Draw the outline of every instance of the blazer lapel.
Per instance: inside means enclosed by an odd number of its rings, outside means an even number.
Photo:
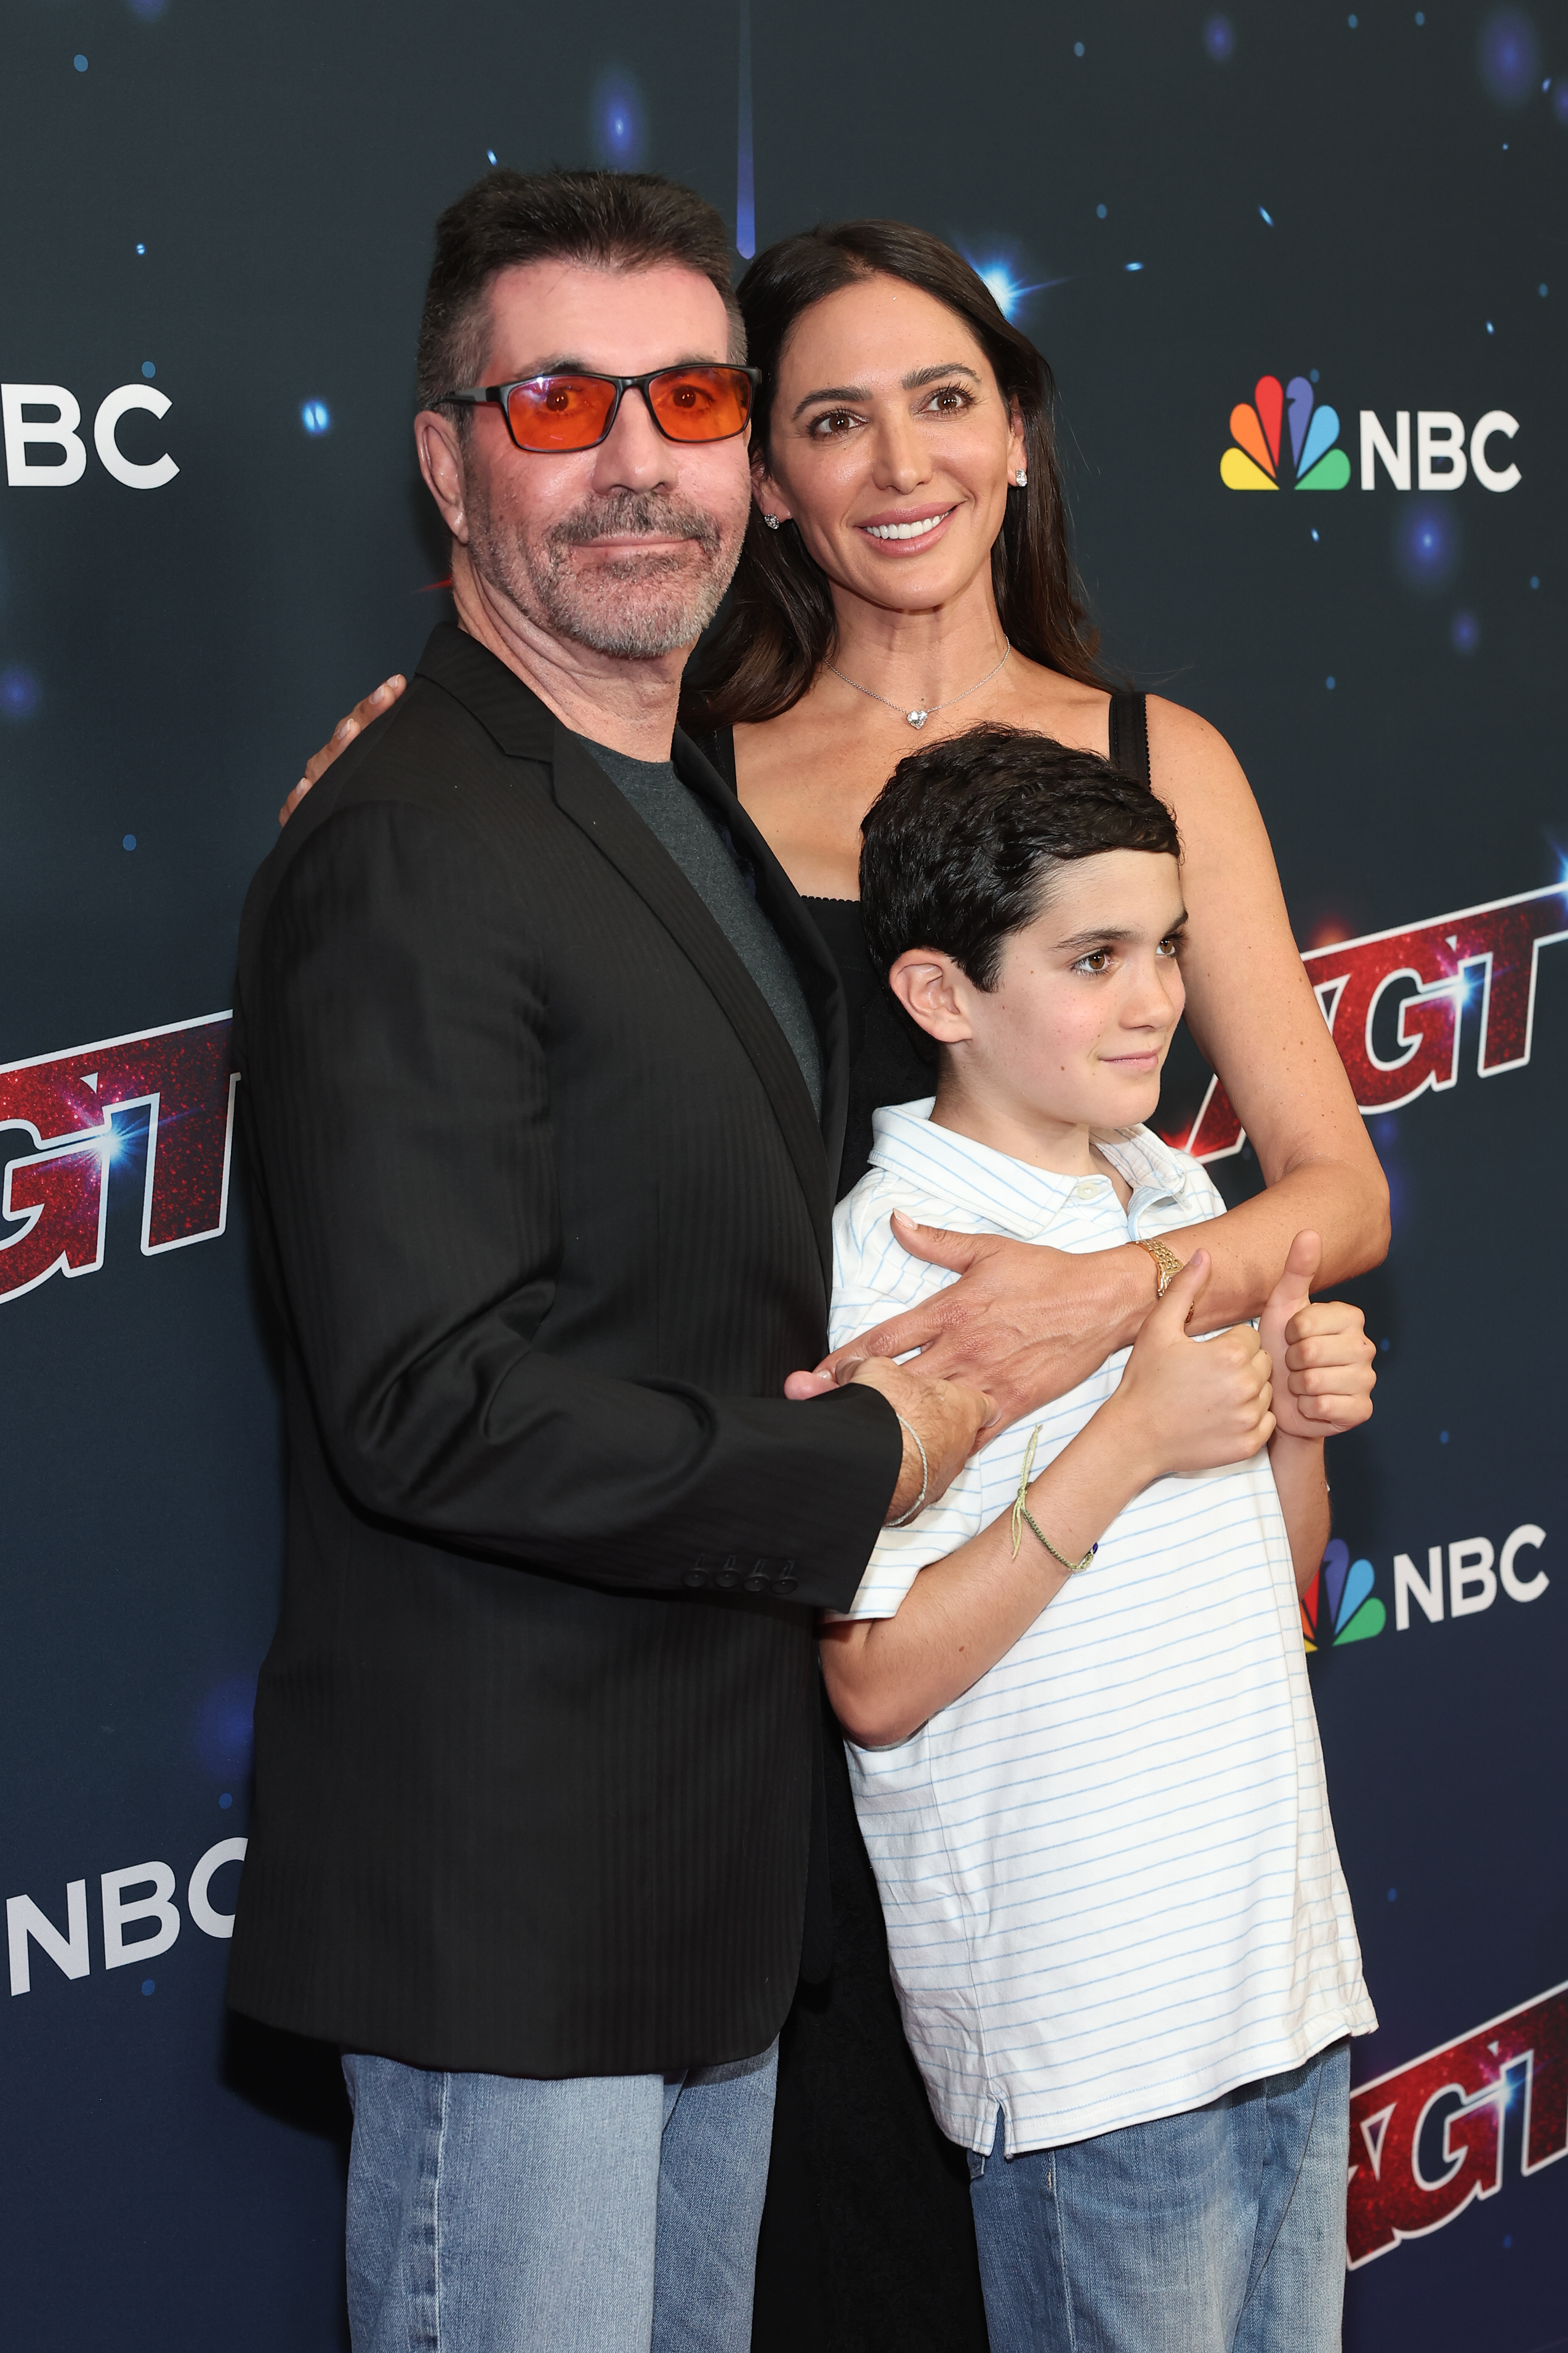
[[[812,1213],[826,1287],[831,1289],[832,1169],[805,1080],[784,1033],[748,971],[678,865],[633,810],[580,740],[557,722],[552,759],[554,798],[645,902],[701,976],[743,1044],[764,1087]],[[844,1055],[841,1043],[835,1082],[841,1087]],[[824,1098],[826,1106],[829,1054],[825,1053]],[[752,855],[750,839],[738,847],[743,856]]]
[[[765,1089],[810,1208],[828,1291],[832,1273],[831,1218],[847,1102],[847,1027],[837,966],[782,869],[725,783],[688,737],[677,732],[673,757],[683,782],[717,811],[742,859],[751,862],[760,904],[791,954],[823,1046],[823,1112],[820,1128],[800,1068],[770,1008],[696,891],[578,738],[496,656],[450,623],[434,630],[417,669],[465,704],[508,755],[541,761],[552,767],[554,799],[638,893],[700,974],[741,1039]]]

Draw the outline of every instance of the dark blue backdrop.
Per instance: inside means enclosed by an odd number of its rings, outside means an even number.
[[[1359,2081],[1394,2075],[1358,2112],[1349,2344],[1529,2353],[1568,2341],[1562,2270],[1568,1924],[1555,1769],[1568,1620],[1559,1418],[1563,1264],[1552,1206],[1568,996],[1563,905],[1498,906],[1563,882],[1568,828],[1550,685],[1559,663],[1568,29],[1560,11],[1249,2],[1216,14],[1173,0],[1001,1],[983,13],[811,0],[746,21],[743,5],[555,13],[480,0],[458,15],[357,0],[201,12],[183,0],[17,0],[0,96],[6,480],[0,508],[0,1140],[6,1628],[0,1689],[10,1956],[4,2200],[6,2341],[59,2353],[102,2346],[288,2353],[341,2344],[342,2100],[322,2054],[224,2026],[224,1926],[246,1824],[249,1695],[275,1609],[280,1525],[278,1408],[238,1198],[221,1205],[223,1106],[192,1025],[226,1007],[239,899],[303,757],[356,693],[418,654],[444,567],[411,463],[411,349],[434,213],[488,161],[640,160],[693,182],[762,242],[814,216],[901,214],[950,237],[989,270],[1058,367],[1079,550],[1114,659],[1207,714],[1236,744],[1266,809],[1303,949],[1370,942],[1313,963],[1394,1184],[1394,1252],[1362,1290],[1382,1352],[1378,1419],[1333,1472],[1343,1554],[1319,1599],[1314,1675],[1343,1852],[1383,2029],[1356,2052]],[[1250,496],[1221,480],[1233,419],[1267,377],[1335,413],[1345,487],[1297,500],[1288,420]],[[1510,420],[1458,487],[1421,486],[1419,446],[1500,410]],[[1361,473],[1363,411],[1394,450],[1407,413],[1411,487]],[[1173,1071],[1165,1124],[1190,1126],[1204,1073]],[[1253,1179],[1245,1147],[1215,1164],[1227,1187]]]

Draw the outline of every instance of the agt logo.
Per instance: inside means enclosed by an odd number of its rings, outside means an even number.
[[[1474,2200],[1494,2197],[1508,2179],[1532,2176],[1568,2153],[1568,1984],[1562,1984],[1352,2092],[1347,2221],[1348,2264],[1353,2269],[1447,2225]]]
[[[0,1131],[23,1130],[28,1145],[0,1161],[0,1216],[13,1225],[0,1228],[0,1303],[34,1289],[58,1272],[70,1278],[96,1272],[103,1263],[110,1171],[128,1145],[116,1115],[145,1108],[147,1134],[141,1244],[144,1255],[157,1254],[219,1236],[225,1230],[237,1074],[229,1070],[230,1014],[221,1013],[131,1037],[124,1037],[0,1067]]]
[[[0,384],[0,424],[3,427],[7,483],[11,486],[68,487],[81,480],[88,467],[87,448],[78,429],[83,421],[80,404],[67,387],[44,384]],[[121,448],[117,432],[126,415],[140,409],[161,420],[172,406],[170,399],[147,382],[122,385],[109,393],[96,409],[90,434],[99,461],[113,480],[131,489],[150,490],[163,487],[176,477],[180,468],[167,451],[145,463],[130,459]]]
[[[1568,936],[1568,885],[1556,885],[1308,951],[1302,959],[1363,1113],[1387,1113],[1407,1104],[1426,1091],[1445,1092],[1458,1084],[1463,1017],[1468,1007],[1479,1016],[1478,1071],[1483,1080],[1522,1068],[1530,1061],[1540,951]],[[1189,1133],[1169,1138],[1203,1161],[1239,1152],[1245,1134],[1218,1079],[1212,1080]]]
[[[1257,383],[1252,402],[1237,404],[1229,417],[1232,443],[1220,459],[1220,477],[1228,489],[1266,491],[1281,488],[1289,456],[1289,485],[1296,490],[1340,491],[1352,480],[1352,458],[1338,443],[1342,422],[1335,407],[1317,404],[1311,382],[1300,375],[1282,386],[1279,378],[1267,375]],[[1505,410],[1492,409],[1481,416],[1468,436],[1462,417],[1452,411],[1415,411],[1415,487],[1423,491],[1458,491],[1470,475],[1488,491],[1508,492],[1521,480],[1521,470],[1510,459],[1499,468],[1490,461],[1493,438],[1513,439],[1519,421]],[[1374,410],[1359,411],[1360,488],[1373,490],[1380,462],[1394,488],[1408,492],[1413,488],[1411,411],[1396,411],[1393,439]]]
[[[1472,1536],[1427,1546],[1426,1574],[1419,1572],[1411,1554],[1401,1552],[1394,1556],[1393,1579],[1395,1630],[1411,1630],[1413,1602],[1421,1619],[1431,1624],[1482,1614],[1493,1605],[1500,1589],[1511,1601],[1527,1605],[1542,1598],[1552,1582],[1546,1571],[1521,1556],[1538,1552],[1547,1538],[1542,1526],[1528,1522],[1511,1530],[1498,1548],[1487,1536]],[[1373,1590],[1377,1574],[1368,1558],[1351,1560],[1348,1546],[1336,1536],[1327,1545],[1319,1571],[1300,1603],[1306,1650],[1310,1653],[1381,1635],[1388,1621],[1384,1600]]]

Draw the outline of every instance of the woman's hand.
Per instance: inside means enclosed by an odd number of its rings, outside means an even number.
[[[1270,1359],[1275,1385],[1274,1408],[1279,1430],[1288,1436],[1319,1440],[1364,1423],[1371,1416],[1376,1348],[1365,1334],[1363,1311],[1341,1302],[1310,1302],[1309,1290],[1321,1264],[1321,1246],[1316,1232],[1305,1231],[1295,1236],[1284,1271],[1268,1300],[1260,1321],[1258,1343]]]
[[[1186,1327],[1211,1272],[1208,1254],[1200,1249],[1175,1279],[1143,1324],[1116,1391],[1098,1415],[1114,1421],[1130,1459],[1137,1467],[1139,1490],[1163,1475],[1201,1472],[1249,1459],[1266,1448],[1275,1430],[1269,1362],[1250,1325],[1237,1326],[1201,1343],[1189,1338]]]
[[[406,679],[395,672],[353,707],[353,711],[339,722],[326,744],[311,756],[300,779],[287,798],[279,814],[279,827],[285,825],[314,784],[352,741],[374,720],[391,709],[406,688]]]

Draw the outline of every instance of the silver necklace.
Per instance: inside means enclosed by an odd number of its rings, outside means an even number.
[[[1010,642],[1005,639],[1005,650],[1000,661],[973,686],[960,694],[934,706],[908,709],[848,678],[831,662],[826,665],[834,675],[856,691],[900,712],[909,725],[917,730],[923,728],[929,717],[970,697],[997,675],[1010,655]]]

